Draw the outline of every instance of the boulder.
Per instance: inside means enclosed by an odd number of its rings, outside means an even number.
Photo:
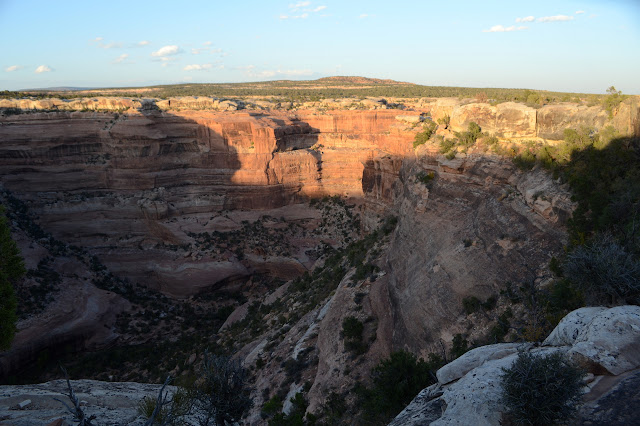
[[[446,408],[446,404],[439,396],[443,394],[439,384],[435,384],[422,390],[406,408],[397,416],[393,419],[389,426],[420,426],[428,424],[440,418],[443,412]]]
[[[636,368],[640,367],[640,306],[620,306],[603,311],[594,317],[580,332],[575,342],[568,354],[578,360],[585,359],[602,367],[613,375],[618,375]]]
[[[484,426],[501,424],[501,419],[504,408],[500,400],[501,386],[501,378],[503,370],[510,367],[517,358],[517,354],[513,353],[503,358],[491,360],[472,370],[456,382],[448,386],[444,391],[442,398],[446,404],[446,409],[439,419],[431,423],[432,426],[471,425]],[[540,355],[548,355],[558,350],[557,348],[545,348],[535,351]]]
[[[545,340],[542,345],[546,346],[574,345],[581,331],[599,314],[608,309],[605,307],[585,307],[573,311],[564,317],[556,327]]]
[[[500,359],[513,354],[522,349],[530,347],[528,344],[514,343],[501,343],[479,347],[466,353],[438,370],[436,374],[439,384],[447,384],[462,377],[470,371],[480,366],[488,361],[493,360]]]

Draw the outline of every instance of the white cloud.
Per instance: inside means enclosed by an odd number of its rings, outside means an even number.
[[[158,50],[154,52],[151,53],[152,56],[157,57],[164,57],[177,54],[180,53],[180,48],[176,45],[168,45],[162,47]]]
[[[50,72],[53,70],[51,68],[45,65],[41,65],[36,68],[35,73],[39,73]]]
[[[100,48],[107,49],[118,48],[122,48],[123,46],[122,42],[117,42],[103,43],[104,39],[103,37],[97,37],[89,41],[92,43],[96,43],[97,47]]]
[[[111,43],[104,44],[100,43],[99,46],[100,47],[104,49],[120,48],[122,47],[122,43],[115,42],[111,42]]]
[[[574,17],[573,16],[561,15],[553,15],[555,16],[550,16],[542,17],[537,19],[538,22],[550,22],[565,21],[569,21],[574,19]]]
[[[194,64],[188,65],[183,68],[183,70],[187,71],[200,70],[206,70],[211,69],[213,65],[209,63],[205,64]]]
[[[22,68],[22,66],[16,65],[11,65],[13,66],[6,67],[5,70],[7,72],[11,72],[16,71]]]
[[[534,16],[526,16],[528,17],[520,18],[516,18],[516,22],[519,23],[528,22],[532,22],[536,19],[535,18]]]
[[[322,5],[315,7],[311,8],[311,1],[300,1],[298,2],[289,4],[289,13],[283,13],[279,15],[279,19],[283,20],[290,19],[304,19],[309,18],[310,14],[319,12],[326,9],[327,7],[326,5]],[[298,14],[289,14],[292,13],[297,13]]]
[[[487,30],[483,30],[483,32],[506,32],[519,31],[528,29],[528,27],[524,26],[517,26],[519,27],[513,26],[505,27],[502,25],[496,25],[491,27],[491,28]]]
[[[203,45],[208,46],[212,45],[214,43],[210,41],[207,41],[203,43]]]
[[[368,17],[371,15],[364,13],[358,16],[359,19],[363,19]]]
[[[145,40],[138,42],[137,45],[140,46],[145,46],[150,44],[151,42],[147,40]]]
[[[113,62],[115,64],[121,63],[128,58],[129,55],[125,53],[116,58]]]
[[[290,19],[304,19],[308,18],[309,14],[307,13],[303,13],[299,15],[288,16],[290,15],[281,15],[280,14],[279,19],[283,20]]]
[[[576,14],[582,14],[587,13],[583,10],[579,10],[574,13]]]
[[[192,48],[191,51],[192,54],[197,55],[204,53],[214,54],[217,53],[221,53],[222,49],[221,48],[201,47],[199,48]]]
[[[311,2],[309,1],[300,1],[294,4],[289,4],[289,8],[293,11],[295,11],[303,7],[307,7],[310,6]]]

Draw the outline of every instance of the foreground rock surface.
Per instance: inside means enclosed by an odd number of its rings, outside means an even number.
[[[70,405],[66,380],[56,380],[47,383],[21,386],[0,386],[0,425],[24,426],[45,425],[67,425],[76,424],[71,414],[67,413],[63,404],[55,399],[59,399]],[[71,380],[72,386],[83,410],[87,416],[96,415],[96,424],[123,425],[143,425],[145,420],[138,412],[138,404],[146,396],[157,397],[162,385],[125,382],[115,382],[111,383],[92,380]],[[19,409],[18,404],[27,399],[31,400],[31,404],[27,405],[24,409]],[[170,386],[166,388],[171,394],[176,389]]]
[[[436,372],[439,382],[420,393],[403,412],[392,421],[391,425],[498,425],[503,424],[503,416],[505,409],[500,400],[500,382],[503,369],[510,367],[517,358],[517,351],[527,350],[538,356],[545,356],[555,352],[564,353],[588,371],[592,379],[586,385],[583,405],[579,413],[579,424],[634,424],[640,417],[632,408],[640,399],[640,361],[636,345],[640,342],[640,328],[637,324],[640,306],[622,306],[613,308],[581,308],[567,315],[554,330],[541,347],[533,348],[528,343],[516,344],[509,343],[492,345],[473,349]],[[434,407],[442,407],[439,415]],[[584,350],[585,345],[590,351]]]

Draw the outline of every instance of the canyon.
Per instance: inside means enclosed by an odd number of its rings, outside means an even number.
[[[609,126],[622,135],[640,135],[640,110],[636,97],[626,101],[611,115],[601,107],[564,104],[535,107],[509,102],[494,105],[450,98],[406,100],[398,110],[379,99],[311,102],[277,109],[275,103],[188,97],[167,100],[104,98],[76,100],[0,100],[0,106],[15,113],[0,115],[0,179],[2,202],[13,216],[13,231],[28,268],[25,288],[38,288],[40,276],[57,277],[51,299],[22,317],[12,349],[0,354],[0,378],[15,377],[39,361],[43,365],[63,354],[93,352],[162,340],[176,342],[182,331],[207,334],[206,342],[230,350],[254,373],[253,408],[246,422],[261,423],[260,407],[278,393],[286,394],[285,401],[305,389],[309,413],[321,410],[329,393],[345,395],[386,355],[401,348],[426,358],[431,352],[447,355],[455,335],[465,335],[469,341],[481,341],[498,316],[508,310],[505,293],[510,283],[543,286],[553,278],[548,263],[562,252],[567,238],[565,224],[575,207],[569,189],[540,168],[522,172],[510,158],[476,147],[448,158],[433,143],[413,147],[414,138],[427,122],[450,118],[435,131],[444,138],[466,130],[472,121],[506,145],[518,146],[532,140],[553,145],[563,138],[564,129],[588,126],[599,132]],[[339,330],[347,316],[362,322],[365,357],[347,350]],[[201,356],[197,347],[182,348],[157,376],[187,374]],[[466,315],[462,301],[471,296],[481,300],[496,299],[495,316]],[[353,248],[358,240],[367,241],[356,262],[330,263],[332,253]],[[194,324],[187,314],[194,310],[208,315]],[[113,381],[134,378],[112,369]],[[321,287],[321,274],[332,272],[330,283]],[[527,318],[524,307],[514,307],[516,316]]]

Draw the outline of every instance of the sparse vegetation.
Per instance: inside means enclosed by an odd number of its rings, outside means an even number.
[[[422,145],[428,141],[434,133],[437,126],[432,120],[428,119],[423,125],[423,130],[415,135],[415,138],[413,142],[413,147],[414,149],[421,145]]]
[[[17,308],[17,301],[14,288],[15,283],[24,275],[25,271],[24,264],[17,246],[11,237],[11,232],[6,218],[4,214],[4,208],[0,207],[0,350],[5,350],[9,348],[14,337],[16,329],[17,316],[16,312]]]
[[[529,352],[520,352],[513,365],[507,369],[503,369],[502,384],[502,399],[514,423],[520,425],[548,425],[569,420],[574,414],[582,396],[581,388],[584,372],[571,364],[558,352],[547,355],[534,355]]]
[[[344,341],[345,348],[357,355],[365,353],[367,349],[367,347],[363,340],[364,323],[352,316],[348,316],[344,318],[342,325],[342,334]]]
[[[420,360],[408,352],[401,351],[392,353],[389,358],[382,360],[372,371],[372,388],[360,387],[357,391],[360,396],[364,419],[369,424],[385,424],[396,415],[424,388],[435,382],[434,372],[443,365],[443,360],[436,355],[431,354],[428,361]]]

